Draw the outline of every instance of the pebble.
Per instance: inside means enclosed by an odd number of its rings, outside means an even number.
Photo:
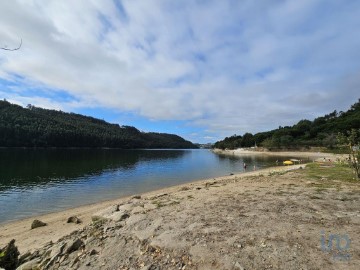
[[[236,262],[234,266],[239,269],[241,270],[245,270],[245,268],[241,266],[242,265],[238,262]]]

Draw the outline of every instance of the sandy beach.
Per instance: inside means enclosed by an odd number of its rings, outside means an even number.
[[[35,266],[45,269],[356,269],[360,263],[360,187],[359,183],[331,180],[324,177],[310,178],[304,164],[286,167],[282,166],[228,176],[198,181],[138,195],[100,203],[42,216],[36,218],[48,224],[44,227],[29,229],[34,218],[14,222],[0,226],[0,246],[3,246],[14,238],[21,254],[30,251],[24,260],[26,267]],[[328,250],[321,241],[331,236],[348,236],[352,240],[348,248]],[[69,216],[77,216],[84,222],[80,224],[66,223]]]
[[[278,156],[279,158],[284,157],[292,157],[303,158],[307,160],[314,161],[320,161],[324,159],[328,160],[335,161],[339,158],[344,158],[348,157],[346,155],[342,155],[330,153],[315,152],[311,152],[287,151],[278,152],[264,151],[260,151],[245,149],[226,150],[218,149],[214,149],[213,152],[219,154],[227,155],[246,156],[258,155],[269,156]]]

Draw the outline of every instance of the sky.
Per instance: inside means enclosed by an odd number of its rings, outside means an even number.
[[[84,114],[122,125],[131,125],[142,131],[175,133],[193,142],[201,143],[214,142],[235,134],[254,133],[294,124],[303,119],[313,119],[336,110],[345,111],[360,98],[360,0],[187,0],[80,0],[66,1],[44,0],[13,0],[0,2],[0,47],[15,48],[22,42],[21,49],[14,51],[0,50],[0,98],[24,106],[28,104],[40,107]]]

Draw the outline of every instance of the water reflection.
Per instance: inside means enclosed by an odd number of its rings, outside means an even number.
[[[0,149],[0,223],[8,221],[51,212],[128,195],[139,193],[188,182],[193,180],[209,178],[243,172],[243,162],[248,164],[248,172],[255,165],[257,169],[275,165],[276,157],[264,156],[224,156],[215,154],[207,150],[129,150],[95,149]]]
[[[167,160],[178,159],[190,152],[182,150],[159,150],[155,151],[139,150],[95,149],[0,149],[0,192],[10,188],[26,188],[30,186],[46,185],[52,182],[63,182],[74,181],[88,177],[102,174],[107,171],[124,170],[131,170],[139,163],[145,163],[151,161],[165,162]]]

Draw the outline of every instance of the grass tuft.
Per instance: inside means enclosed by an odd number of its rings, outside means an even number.
[[[335,180],[345,182],[357,182],[357,180],[355,180],[351,169],[348,165],[335,163],[330,166],[326,166],[326,167],[321,164],[317,163],[310,163],[312,164],[308,164],[303,172],[304,173],[310,178],[320,180]]]

